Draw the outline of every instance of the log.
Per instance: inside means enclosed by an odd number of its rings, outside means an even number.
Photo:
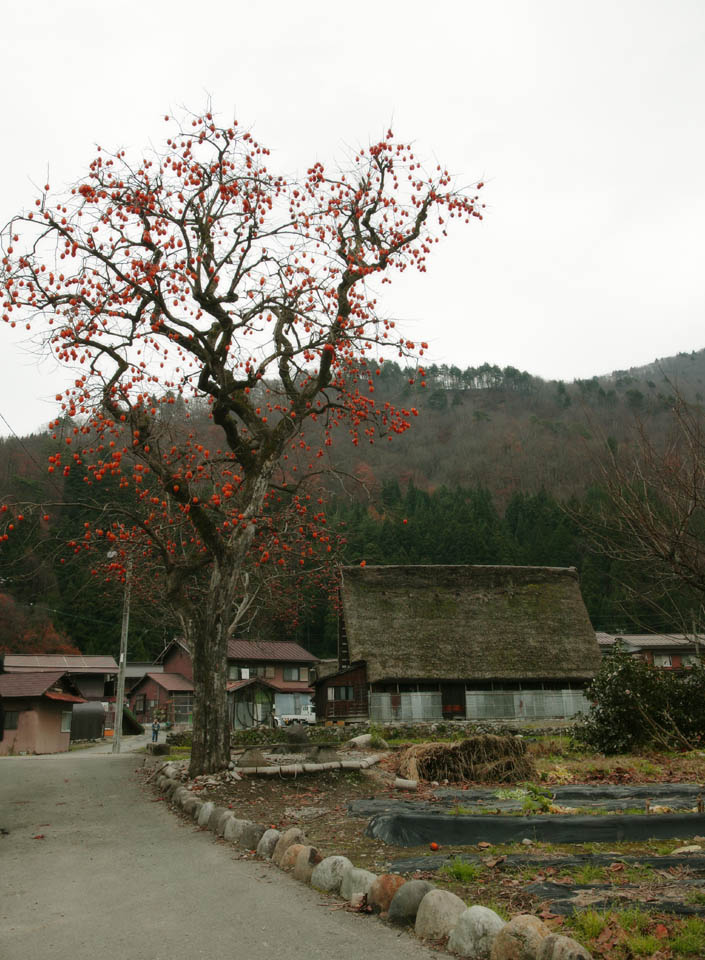
[[[400,778],[396,778],[394,785],[396,789],[405,790],[417,790],[418,786],[418,781],[414,780],[408,780]]]

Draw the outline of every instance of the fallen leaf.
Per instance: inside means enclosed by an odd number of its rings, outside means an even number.
[[[45,835],[43,834],[38,834],[34,836],[33,835],[32,839],[45,839]]]
[[[652,932],[655,937],[659,939],[665,939],[669,937],[670,933],[668,928],[664,924],[660,923],[654,927]]]

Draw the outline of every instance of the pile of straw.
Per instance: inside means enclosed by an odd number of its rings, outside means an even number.
[[[488,734],[470,737],[458,743],[428,743],[411,746],[401,755],[399,776],[412,780],[440,781],[447,780],[452,782],[469,781],[496,783],[512,783],[536,779],[536,771],[533,760],[527,755],[525,742],[517,737]]]

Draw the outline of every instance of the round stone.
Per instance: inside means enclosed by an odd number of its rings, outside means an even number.
[[[449,938],[447,947],[450,952],[462,957],[486,960],[490,955],[491,948],[495,938],[505,925],[505,921],[491,909],[475,904],[465,911],[459,918]]]
[[[521,914],[512,918],[499,932],[493,942],[490,954],[490,960],[536,960],[543,940],[550,935],[551,931],[544,923],[534,916]]]
[[[467,908],[465,902],[459,897],[448,891],[434,889],[427,893],[419,905],[415,923],[415,933],[419,938],[437,940],[449,937],[460,917]]]
[[[409,880],[396,891],[389,906],[388,920],[393,923],[406,924],[415,922],[419,906],[424,897],[434,888],[430,882],[422,880]]]
[[[311,885],[317,889],[325,892],[334,893],[339,892],[344,872],[347,868],[352,867],[352,863],[345,856],[331,856],[324,859],[314,868],[311,879]]]

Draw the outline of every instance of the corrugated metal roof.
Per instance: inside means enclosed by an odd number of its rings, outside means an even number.
[[[113,657],[105,656],[58,655],[5,654],[4,665],[7,672],[27,671],[31,670],[40,671],[59,669],[63,672],[80,673],[117,673],[118,669],[117,663]]]
[[[313,663],[317,661],[316,657],[296,643],[283,641],[261,642],[245,640],[228,640],[227,659],[232,660],[246,660],[260,662],[268,661],[283,662],[296,662]]]
[[[7,673],[0,675],[0,697],[33,697],[42,696],[51,686],[55,685],[64,674],[63,670],[55,671],[16,673]]]
[[[695,643],[693,635],[673,633],[674,634],[633,634],[601,635],[610,638],[611,643],[620,641],[630,646],[642,649],[663,647],[670,648],[684,647],[694,649]],[[705,646],[705,636],[698,634],[698,641]],[[605,644],[608,642],[600,639],[601,634],[598,634],[598,643]]]

